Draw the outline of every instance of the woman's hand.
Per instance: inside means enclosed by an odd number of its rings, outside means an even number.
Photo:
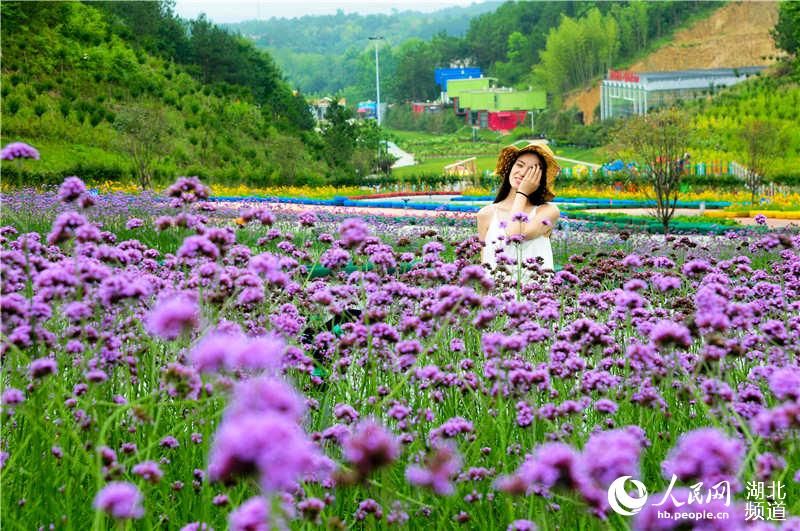
[[[530,195],[538,189],[541,179],[541,168],[537,166],[530,168],[526,171],[520,184],[517,190],[527,195]]]

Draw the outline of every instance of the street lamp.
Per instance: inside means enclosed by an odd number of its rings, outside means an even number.
[[[384,40],[383,36],[370,36],[369,40],[375,41],[375,54],[376,76],[376,113],[377,123],[379,127],[381,124],[380,95],[379,61],[378,42],[380,40]]]

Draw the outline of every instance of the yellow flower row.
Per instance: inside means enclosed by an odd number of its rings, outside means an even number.
[[[327,185],[314,187],[306,186],[257,187],[250,187],[243,185],[232,186],[220,185],[211,185],[212,195],[223,196],[247,196],[251,195],[266,196],[297,197],[305,197],[311,199],[331,199],[336,196],[345,196],[360,195],[366,193],[358,187],[336,187]]]
[[[216,184],[209,185],[213,196],[271,196],[294,197],[305,197],[311,199],[330,199],[336,196],[360,195],[366,192],[357,187],[346,187],[338,188],[331,186],[319,186],[315,187],[303,186],[259,187],[251,187],[239,184],[235,186]],[[136,184],[108,181],[96,187],[100,193],[121,193],[136,194],[142,191]]]

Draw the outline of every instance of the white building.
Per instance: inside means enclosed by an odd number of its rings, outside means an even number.
[[[757,75],[766,68],[757,66],[736,68],[637,73],[626,71],[610,71],[608,76],[601,84],[601,119],[630,116],[634,114],[643,115],[652,109],[669,105],[678,100],[693,99],[718,89],[736,84],[753,75]]]

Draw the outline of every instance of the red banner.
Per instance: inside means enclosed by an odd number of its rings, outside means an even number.
[[[638,75],[631,71],[613,70],[609,70],[609,74],[608,79],[611,80],[638,83],[640,79]]]

